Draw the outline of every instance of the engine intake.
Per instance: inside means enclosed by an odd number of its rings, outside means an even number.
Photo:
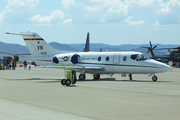
[[[58,64],[59,62],[59,61],[56,56],[55,58],[54,56],[53,61],[54,63]]]

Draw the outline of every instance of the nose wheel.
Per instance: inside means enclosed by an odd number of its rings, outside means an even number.
[[[156,82],[158,78],[156,78],[158,77],[154,75],[152,78],[153,81]]]

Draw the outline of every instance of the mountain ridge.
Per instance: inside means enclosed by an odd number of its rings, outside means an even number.
[[[90,50],[93,51],[100,51],[100,48],[102,48],[102,51],[137,51],[141,52],[149,56],[149,57],[151,56],[148,52],[148,55],[147,52],[149,50],[142,48],[139,47],[143,46],[148,47],[151,45],[147,44],[142,44],[136,45],[130,44],[116,45],[112,45],[101,43],[90,43]],[[27,47],[22,45],[10,43],[5,43],[0,41],[0,52],[5,52],[15,54],[30,53]],[[85,47],[85,43],[75,44],[63,44],[56,42],[51,42],[50,45],[56,49],[61,50],[67,51],[82,52],[84,47]],[[154,44],[153,46],[157,45],[157,48],[172,48],[180,46],[180,45],[175,45],[171,44],[167,45],[159,44]],[[163,52],[165,51],[160,51],[154,50],[155,55],[163,55]],[[9,56],[7,55],[0,53],[0,56]],[[164,50],[167,51],[169,50]],[[168,51],[167,53],[169,54]]]

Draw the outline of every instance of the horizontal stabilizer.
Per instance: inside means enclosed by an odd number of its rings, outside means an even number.
[[[12,33],[6,32],[6,34],[17,35],[30,36],[36,36],[34,34],[30,33],[20,33],[22,34],[16,33]]]
[[[0,53],[12,55],[32,55],[29,53],[25,53],[19,54],[15,54],[4,52],[0,52]]]

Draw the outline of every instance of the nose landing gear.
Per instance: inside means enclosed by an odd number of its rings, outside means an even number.
[[[152,81],[156,82],[158,78],[157,77],[155,74],[150,74],[149,76],[153,75],[152,80]]]
[[[156,78],[158,77],[154,75],[152,78],[153,81],[156,82],[158,78]]]

